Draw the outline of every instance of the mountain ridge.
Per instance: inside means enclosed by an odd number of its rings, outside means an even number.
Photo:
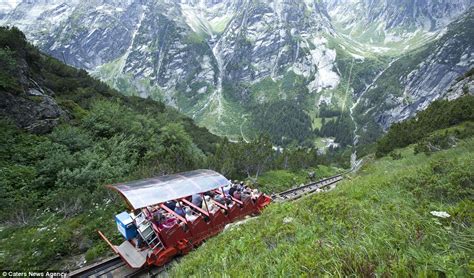
[[[43,50],[68,63],[88,70],[125,94],[157,99],[175,107],[215,133],[237,140],[245,133],[247,137],[256,133],[259,120],[255,111],[279,101],[295,102],[297,109],[304,111],[312,120],[305,128],[316,130],[321,127],[321,122],[334,120],[318,116],[323,103],[343,113],[356,102],[365,84],[370,84],[380,71],[394,58],[414,51],[446,36],[446,26],[470,7],[469,1],[406,1],[399,8],[388,1],[338,0],[289,2],[285,1],[241,1],[233,0],[211,1],[129,1],[99,0],[89,3],[55,0],[45,4],[40,1],[20,4],[1,19],[0,23],[18,24]],[[356,108],[353,116],[366,125],[373,121],[383,129],[403,117],[380,112],[368,118]],[[279,144],[287,144],[294,140],[303,143],[288,131],[272,139]],[[397,102],[397,107],[391,112],[412,115],[416,109]],[[457,78],[449,70],[456,65],[449,65],[437,73],[446,76],[445,84]],[[367,36],[354,30],[368,22],[377,27]],[[351,10],[347,18],[334,16],[341,14],[341,10]],[[379,97],[375,97],[371,104],[384,106]],[[28,17],[24,16],[27,10],[38,11]],[[298,113],[290,111],[285,117],[293,117]],[[472,47],[472,40],[461,47]],[[310,136],[309,141],[317,140],[317,136]],[[341,63],[350,63],[342,69]]]

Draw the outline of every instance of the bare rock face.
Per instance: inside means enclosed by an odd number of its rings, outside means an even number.
[[[4,116],[11,120],[19,127],[36,134],[44,134],[49,132],[62,121],[69,118],[66,112],[59,107],[54,98],[35,88],[30,88],[27,92],[20,94],[15,94],[7,92],[2,92],[2,97],[0,101],[0,115]]]
[[[442,97],[449,100],[452,100],[464,95],[471,94],[469,95],[474,95],[474,75],[471,75],[461,79],[457,79],[453,85],[448,89]]]
[[[393,123],[402,121],[413,116],[419,111],[426,109],[431,102],[441,98],[454,99],[466,93],[459,89],[449,89],[455,85],[457,79],[473,67],[474,63],[474,32],[471,25],[474,24],[474,9],[471,9],[466,16],[451,24],[445,34],[440,39],[428,46],[421,56],[421,62],[408,69],[407,74],[402,74],[398,79],[402,86],[403,90],[400,95],[389,94],[385,101],[391,101],[383,111],[379,111],[379,122],[385,130]],[[468,83],[462,85],[469,93],[469,81],[463,81]]]
[[[336,16],[336,12],[347,11],[347,13],[338,20],[345,20],[351,22],[357,22],[363,19],[366,23],[377,22],[381,22],[385,23],[383,27],[389,29],[399,27],[420,27],[431,30],[445,26],[452,19],[457,17],[465,10],[472,6],[472,1],[466,0],[444,0],[432,1],[428,0],[410,1],[401,1],[401,2],[382,0],[369,1],[363,0],[324,0],[331,14]]]

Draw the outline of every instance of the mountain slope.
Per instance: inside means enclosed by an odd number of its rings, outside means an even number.
[[[404,1],[395,1],[378,0],[374,1],[358,0],[324,0],[335,27],[342,33],[359,42],[367,45],[374,50],[386,53],[397,54],[394,50],[403,51],[416,48],[431,40],[444,28],[451,22],[459,17],[473,5],[471,1],[465,0],[452,0],[432,1],[426,0]]]
[[[96,231],[100,229],[115,239],[119,238],[113,216],[126,208],[118,196],[105,189],[104,185],[200,168],[214,169],[233,179],[253,178],[264,181],[276,177],[280,179],[271,186],[259,187],[263,190],[282,190],[292,185],[295,179],[301,182],[308,180],[308,172],[318,171],[318,178],[335,173],[331,167],[318,167],[319,164],[347,164],[337,153],[323,158],[315,149],[298,147],[276,152],[267,136],[259,136],[256,141],[232,143],[210,133],[207,129],[196,126],[193,120],[172,108],[154,100],[122,95],[102,82],[90,77],[86,71],[73,68],[43,53],[27,42],[22,32],[15,28],[0,28],[0,154],[0,268],[45,270],[74,269],[112,253],[107,243],[100,239]]]
[[[372,119],[385,130],[392,124],[413,116],[416,112],[424,109],[433,101],[440,98],[452,99],[460,96],[461,90],[447,90],[456,83],[456,79],[472,68],[474,64],[474,34],[471,27],[474,23],[474,7],[466,15],[449,25],[445,34],[439,39],[423,47],[408,53],[395,61],[376,81],[364,94],[359,96],[358,104],[355,108],[355,114],[359,123],[367,123]],[[472,91],[473,82],[467,82],[467,91]]]
[[[396,99],[393,105],[387,105],[381,94],[368,93],[383,82],[386,87],[400,77],[400,73],[391,69],[388,65],[398,68],[403,59],[396,60],[401,56],[437,41],[441,45],[459,34],[452,28],[444,33],[446,26],[467,11],[472,3],[466,0],[447,1],[417,0],[397,2],[380,0],[268,1],[221,0],[217,1],[118,1],[114,0],[68,1],[55,0],[51,1],[24,1],[3,15],[0,23],[18,25],[42,50],[72,65],[86,69],[125,94],[157,99],[175,107],[215,133],[227,136],[233,140],[253,137],[262,130],[271,134],[273,143],[280,145],[320,143],[324,140],[335,140],[343,145],[353,144],[348,136],[319,139],[332,135],[320,131],[324,123],[334,122],[341,127],[339,134],[357,133],[369,129],[372,138],[394,121],[388,114],[396,114],[397,121],[435,99],[437,93],[427,94],[430,90],[442,91],[452,80],[455,73],[462,74],[466,67],[461,65],[454,70],[452,65],[422,70],[419,76],[445,77],[437,89],[432,81],[418,79],[412,74],[412,81],[404,80],[400,88],[408,93],[425,97],[426,104],[408,107]],[[368,104],[389,109],[387,116],[380,111],[367,114],[360,108]],[[435,60],[446,56],[452,47],[445,46],[445,53],[434,53],[432,57],[419,57],[418,64],[424,59]],[[468,37],[461,46],[469,57],[473,41]],[[299,134],[284,126],[298,126]],[[470,63],[470,58],[463,57],[465,63]],[[284,119],[297,119],[291,123]],[[396,98],[399,93],[391,92]]]
[[[17,29],[0,28],[0,215],[2,228],[0,232],[0,268],[34,269],[39,270],[76,268],[87,260],[93,260],[107,250],[97,235],[96,228],[112,231],[114,227],[112,214],[121,209],[120,202],[113,202],[115,197],[104,191],[103,185],[128,180],[199,168],[207,167],[206,159],[214,153],[219,138],[194,124],[192,120],[159,102],[135,97],[126,97],[99,81],[90,77],[86,72],[65,65],[53,58],[45,55],[26,42],[24,35]]]
[[[132,1],[127,3],[110,1],[78,2],[67,2],[53,1],[46,5],[34,1],[21,4],[4,18],[3,22],[19,25],[43,50],[73,65],[95,71],[93,73],[120,90],[131,95],[150,96],[177,107],[217,133],[240,136],[240,118],[244,113],[252,114],[248,107],[282,98],[293,100],[299,97],[299,107],[306,110],[305,91],[317,93],[325,89],[335,88],[339,83],[339,75],[334,67],[335,52],[326,47],[325,34],[332,32],[326,13],[319,4],[310,1],[299,3],[264,1],[218,1],[213,4],[201,2],[153,1]],[[296,94],[282,88],[275,95],[259,90],[259,83],[270,79],[277,84],[287,76],[291,80],[295,74],[302,77],[302,81],[295,87],[301,92]],[[44,10],[35,19],[27,10]],[[242,129],[252,129],[252,119]]]

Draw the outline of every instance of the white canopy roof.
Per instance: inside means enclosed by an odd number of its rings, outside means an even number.
[[[230,181],[220,174],[214,171],[201,169],[193,171],[147,179],[118,184],[109,187],[120,193],[135,210],[141,208],[192,195],[193,194],[205,192],[230,184]]]

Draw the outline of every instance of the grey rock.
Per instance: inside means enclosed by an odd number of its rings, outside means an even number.
[[[6,92],[2,92],[2,97],[0,103],[0,115],[1,115],[10,119],[19,127],[36,134],[44,134],[49,132],[62,121],[69,118],[66,112],[62,110],[51,96],[45,95],[37,95],[30,97],[25,94],[21,94],[19,95]],[[34,89],[30,89],[29,92],[38,91]]]

